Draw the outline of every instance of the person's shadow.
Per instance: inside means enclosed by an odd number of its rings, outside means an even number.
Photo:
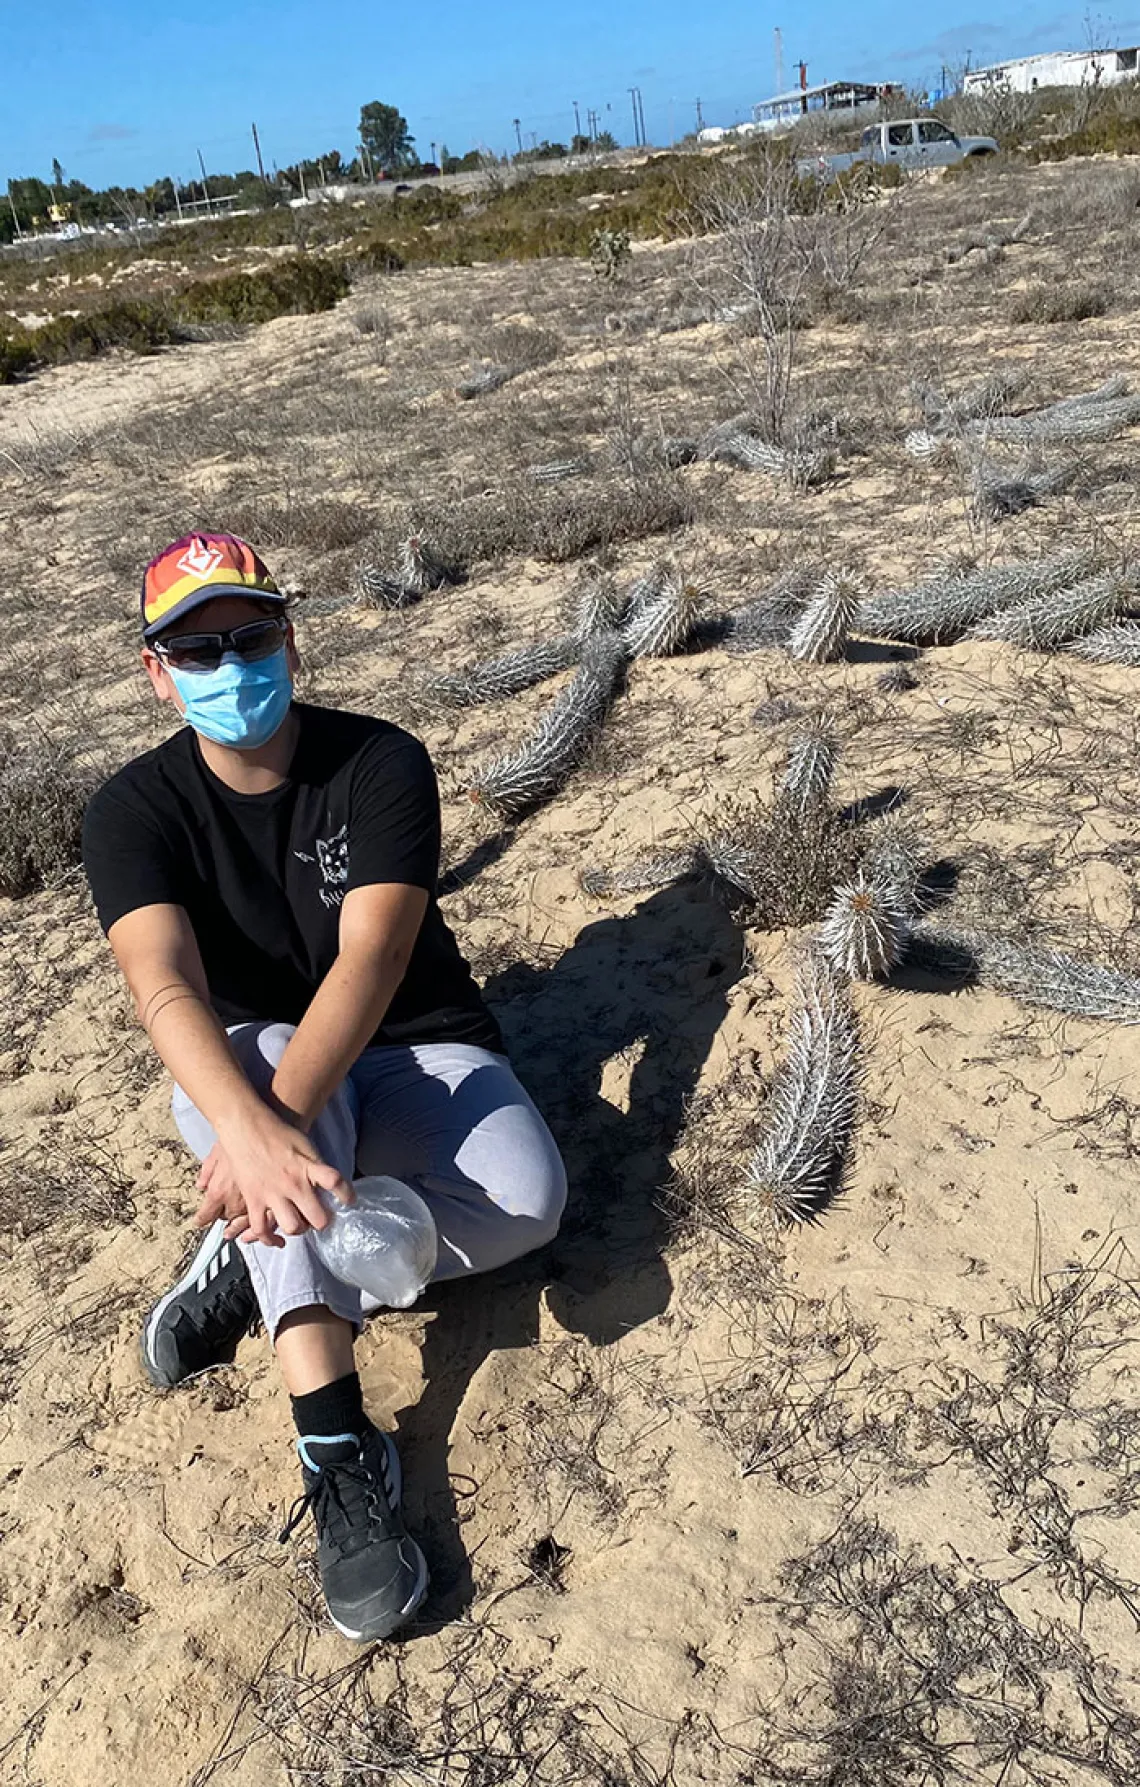
[[[424,1388],[417,1402],[398,1413],[401,1449],[407,1469],[409,1523],[423,1544],[433,1576],[428,1622],[454,1618],[473,1598],[472,1572],[462,1537],[462,1503],[479,1490],[479,1484],[451,1481],[448,1462],[453,1424],[474,1375],[491,1353],[530,1346],[537,1339],[540,1296],[563,1328],[603,1345],[665,1311],[673,1286],[664,1260],[665,1220],[659,1201],[686,1109],[727,1008],[726,995],[743,968],[742,936],[719,901],[698,885],[679,885],[654,893],[626,917],[606,917],[588,924],[557,963],[543,971],[521,964],[493,977],[484,990],[504,1032],[514,1067],[554,1132],[568,1168],[569,1198],[560,1234],[551,1246],[491,1275],[435,1286],[421,1305],[431,1313],[423,1353]]]

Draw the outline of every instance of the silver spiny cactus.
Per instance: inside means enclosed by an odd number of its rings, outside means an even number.
[[[988,417],[968,424],[969,432],[993,441],[1023,442],[1029,444],[1074,444],[1111,439],[1140,422],[1140,395],[1102,399],[1091,392],[1083,397],[1064,400],[1051,406],[1013,416]]]
[[[694,873],[700,865],[698,852],[695,846],[670,852],[632,864],[623,869],[590,868],[583,871],[580,878],[582,889],[593,896],[647,892],[669,886]]]
[[[1023,512],[1038,505],[1050,496],[1062,493],[1075,481],[1081,468],[1074,464],[1035,468],[1029,465],[1016,472],[994,466],[983,457],[976,461],[971,472],[972,501],[976,512],[994,519]]]
[[[1019,944],[1007,939],[975,931],[922,926],[913,933],[906,955],[916,964],[961,975],[1021,1001],[1071,1015],[1129,1025],[1140,1024],[1140,979],[1051,949]]]
[[[823,572],[823,567],[813,560],[787,568],[757,596],[727,616],[724,645],[729,654],[740,655],[773,646],[785,646]]]
[[[450,580],[449,573],[428,540],[422,534],[414,533],[407,536],[401,543],[397,576],[403,587],[416,595],[421,595],[439,588]]]
[[[793,809],[802,810],[827,799],[839,750],[837,738],[833,728],[823,716],[818,716],[796,728],[791,736],[785,768],[780,789],[780,797]]]
[[[949,568],[909,588],[884,591],[864,603],[855,622],[858,632],[877,638],[895,639],[921,645],[946,644],[963,636],[973,624],[988,616],[1072,586],[1089,573],[1092,562],[1090,553],[1075,550],[1043,558],[980,568],[966,572]]]
[[[903,956],[910,927],[907,911],[891,883],[870,878],[861,868],[853,881],[838,887],[818,934],[819,945],[829,962],[838,972],[863,980],[886,979]]]
[[[1002,641],[1028,649],[1054,650],[1068,641],[1093,630],[1126,607],[1132,593],[1122,578],[1114,573],[1103,573],[1066,589],[1059,590],[977,622],[968,637]]]
[[[628,594],[619,590],[611,577],[602,573],[590,576],[577,594],[574,604],[573,629],[577,638],[584,640],[596,634],[616,631],[624,620],[628,607]]]
[[[1140,668],[1140,621],[1126,620],[1094,631],[1066,645],[1065,649],[1071,654],[1093,662]]]
[[[420,598],[419,592],[409,588],[383,564],[371,558],[366,558],[357,566],[356,581],[360,597],[367,606],[384,609],[396,610],[413,606]]]
[[[582,760],[603,725],[620,685],[628,654],[621,637],[600,634],[583,646],[579,669],[567,688],[555,699],[530,737],[516,751],[497,757],[475,772],[470,789],[472,799],[507,819],[523,814],[558,793]]]
[[[790,657],[817,664],[831,661],[840,656],[861,602],[861,587],[849,571],[826,572],[793,626],[787,646]]]
[[[788,1052],[775,1080],[760,1142],[747,1171],[746,1197],[753,1206],[770,1206],[785,1222],[802,1223],[815,1220],[843,1188],[858,1106],[859,1040],[847,986],[814,950],[801,967]]]
[[[904,813],[894,812],[888,814],[872,828],[861,858],[861,871],[873,882],[888,889],[893,902],[903,913],[908,923],[913,923],[920,916],[922,909],[921,879],[930,855],[928,843],[917,826]]]
[[[548,641],[538,641],[501,656],[474,664],[467,671],[424,679],[417,691],[426,704],[449,708],[463,708],[507,698],[528,689],[570,667],[578,661],[582,642],[573,636],[564,636]]]
[[[681,649],[692,636],[706,595],[700,586],[672,570],[663,580],[657,593],[632,606],[622,631],[629,657],[634,658],[669,656]]]
[[[494,365],[474,372],[456,386],[456,394],[463,400],[470,400],[497,390],[510,381],[514,374],[510,368]]]

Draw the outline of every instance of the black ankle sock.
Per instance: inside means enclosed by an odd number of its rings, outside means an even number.
[[[353,1371],[314,1391],[291,1398],[292,1412],[298,1433],[303,1436],[331,1437],[338,1434],[351,1433],[362,1437],[369,1423],[363,1409],[362,1390],[358,1374]]]

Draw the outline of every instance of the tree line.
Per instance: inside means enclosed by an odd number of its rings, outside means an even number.
[[[376,100],[361,107],[356,153],[348,159],[337,148],[273,171],[271,178],[247,168],[231,174],[206,170],[206,179],[177,182],[165,175],[143,187],[113,185],[99,190],[67,177],[58,159],[53,160],[51,181],[33,175],[8,180],[6,207],[0,200],[0,244],[56,226],[131,228],[187,214],[198,216],[223,200],[231,208],[266,209],[312,192],[316,187],[345,183],[368,184],[392,178],[413,178],[473,171],[499,159],[476,149],[456,157],[441,143],[438,163],[420,159],[407,122],[397,107]],[[619,146],[607,131],[596,139],[576,135],[568,145],[546,140],[510,159],[524,163]]]

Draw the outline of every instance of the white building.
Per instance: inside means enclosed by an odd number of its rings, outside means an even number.
[[[1014,91],[1031,92],[1041,88],[1060,86],[1100,86],[1137,78],[1138,72],[1138,48],[1126,48],[1046,53],[1017,59],[969,71],[964,77],[963,90],[966,94],[983,92],[996,86]]]

